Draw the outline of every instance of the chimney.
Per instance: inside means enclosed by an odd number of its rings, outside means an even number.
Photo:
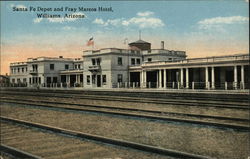
[[[161,49],[164,49],[164,41],[161,41]]]

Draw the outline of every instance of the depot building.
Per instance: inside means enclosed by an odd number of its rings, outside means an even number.
[[[169,50],[164,48],[164,43],[162,40],[160,49],[151,49],[151,43],[141,40],[139,40],[128,44],[130,49],[108,48],[103,48],[99,50],[84,50],[81,58],[64,58],[61,56],[57,58],[47,57],[28,58],[25,62],[10,63],[10,78],[11,86],[36,87],[67,88],[71,87],[90,88],[138,88],[177,89],[249,89],[249,54],[237,54],[226,56],[218,56],[199,58],[187,58],[186,51]]]

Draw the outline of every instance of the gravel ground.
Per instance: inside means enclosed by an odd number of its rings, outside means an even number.
[[[237,125],[248,126],[249,123],[245,121],[226,120],[221,120],[210,118],[206,118],[194,117],[186,116],[171,114],[159,113],[161,114],[155,113],[133,111],[125,110],[127,111],[121,110],[109,109],[100,107],[99,109],[97,108],[86,107],[82,106],[76,106],[64,104],[50,104],[48,104],[53,106],[51,107],[66,108],[71,108],[82,109],[82,111],[89,110],[93,110],[95,111],[97,109],[99,110],[102,111],[122,113],[136,114],[147,115],[158,116],[165,117],[169,117],[179,119],[183,119],[199,121],[211,122],[220,123]],[[40,103],[40,101],[39,100],[39,104],[47,106],[47,104],[45,103]],[[29,106],[32,107],[39,107],[37,106]],[[32,100],[35,102],[38,100]],[[30,102],[31,104],[34,102]],[[54,109],[56,108],[51,108]],[[26,103],[25,101],[24,103]]]
[[[53,101],[68,102],[78,104],[86,104],[93,105],[108,106],[134,108],[152,110],[181,113],[197,114],[206,115],[222,116],[229,117],[236,117],[245,119],[249,119],[249,112],[245,110],[241,110],[224,108],[215,108],[209,107],[203,106],[205,107],[193,106],[185,106],[170,104],[158,104],[150,103],[130,102],[120,102],[114,101],[96,100],[82,99],[78,99],[70,98],[72,99],[64,98],[44,97],[35,97],[35,98],[36,100]],[[24,97],[16,96],[12,96],[18,99],[23,99]],[[29,97],[25,97],[25,98],[29,99]],[[34,97],[30,98],[32,99],[34,98]]]
[[[166,159],[171,157],[167,157],[143,152],[139,151],[126,149],[113,146],[98,144],[92,142],[81,140],[74,138],[66,137],[49,133],[42,132],[24,127],[16,126],[2,123],[3,129],[0,131],[5,134],[1,137],[2,143],[36,155],[48,159],[66,159],[70,158],[93,159],[135,159],[133,158],[142,159],[161,159],[165,158]],[[11,129],[17,129],[16,131],[8,131]]]
[[[10,156],[7,154],[0,152],[0,159],[15,159],[11,156]]]
[[[224,130],[208,127],[198,127],[194,125],[186,124],[186,125],[174,123],[158,122],[144,120],[140,120],[132,118],[123,118],[115,116],[103,115],[99,115],[91,113],[74,113],[58,111],[18,107],[10,107],[10,104],[3,104],[1,108],[1,115],[40,123],[83,132],[114,138],[126,140],[156,146],[197,154],[220,158],[234,159],[247,158],[249,149],[248,140],[248,132],[237,132],[229,130]]]

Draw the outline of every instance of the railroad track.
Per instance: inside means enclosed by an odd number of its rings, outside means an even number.
[[[60,93],[46,92],[48,93],[40,92],[4,92],[6,91],[2,92],[3,96],[14,96],[12,95],[19,96],[29,96],[34,97],[41,96],[45,97],[66,98],[82,99],[97,100],[112,101],[121,102],[126,102],[135,103],[133,102],[142,103],[163,104],[170,104],[178,106],[184,106],[182,105],[189,106],[198,106],[205,107],[220,108],[241,109],[245,110],[249,110],[249,103],[243,100],[241,102],[237,102],[233,101],[234,102],[225,101],[224,102],[222,98],[220,101],[212,101],[208,99],[204,100],[204,99],[199,100],[189,99],[177,99],[179,100],[166,98],[164,99],[144,98],[145,97],[137,98],[133,97],[115,96],[109,97],[111,96],[105,95],[107,96],[91,95],[80,94],[70,93],[66,94],[64,93]]]
[[[132,92],[122,91],[108,91],[80,90],[47,90],[21,89],[4,89],[0,91],[3,93],[34,93],[56,94],[75,95],[80,95],[87,96],[85,95],[92,96],[90,95],[99,96],[113,97],[124,98],[138,98],[136,99],[147,98],[152,100],[167,99],[173,99],[176,101],[177,99],[186,100],[191,100],[200,101],[204,100],[209,101],[217,101],[217,102],[221,101],[225,102],[228,101],[232,102],[249,103],[249,98],[248,94],[223,94],[223,92],[219,94],[213,93],[194,93],[172,92],[136,92],[130,91]]]
[[[110,138],[84,133],[78,131],[74,131],[37,123],[1,116],[2,134],[3,143],[7,143],[13,147],[21,147],[31,153],[24,153],[31,155],[32,153],[37,154],[36,159],[38,155],[44,158],[73,158],[77,156],[81,156],[84,154],[83,150],[86,149],[86,146],[92,146],[85,142],[88,142],[92,141],[95,144],[102,144],[102,146],[112,145],[116,147],[106,147],[106,153],[115,149],[119,149],[119,153],[123,153],[123,151],[138,150],[139,150],[139,153],[144,152],[148,153],[146,157],[150,158],[149,154],[154,154],[169,157],[167,156],[178,158],[205,159],[211,158],[211,157],[199,155],[168,149],[147,145],[128,141]],[[62,141],[62,138],[69,138],[74,140],[73,144],[66,146],[58,141]],[[9,151],[9,153],[13,153],[19,155],[17,152],[21,150],[13,151],[18,149],[12,147],[12,152]],[[3,146],[1,146],[1,151],[3,151]],[[61,138],[57,138],[59,134]],[[132,151],[132,155],[136,152]],[[138,157],[142,159],[142,156]],[[71,150],[70,152],[67,150]],[[95,154],[98,152],[94,152]]]
[[[113,115],[115,116],[130,117],[143,119],[160,121],[175,122],[200,125],[207,126],[212,126],[218,128],[222,128],[231,129],[239,131],[249,131],[249,119],[231,117],[215,116],[195,114],[169,112],[150,110],[131,108],[103,106],[92,105],[78,104],[52,101],[54,102],[47,101],[37,100],[17,99],[13,98],[1,98],[2,103],[8,103],[17,104],[22,106],[26,106],[38,108],[53,109],[66,111],[85,112],[89,112],[93,113]]]
[[[151,131],[144,132],[144,127],[139,125],[132,127],[122,126],[122,131],[125,131],[128,135],[115,131],[115,135],[106,135],[109,131],[113,131],[112,127],[106,127],[111,129],[105,130],[105,126],[97,131],[91,131],[91,133],[102,135],[101,137],[112,139],[115,136],[121,139],[152,145],[158,145],[167,148],[171,145],[164,144],[166,142],[172,143],[167,136],[171,136],[170,139],[174,139],[176,134],[181,138],[181,133],[188,136],[196,134],[197,137],[191,139],[195,141],[201,136],[206,141],[207,133],[199,133],[204,131],[211,135],[212,134],[212,141],[218,140],[218,147],[210,149],[212,153],[204,151],[202,144],[207,142],[199,142],[198,147],[189,149],[179,143],[174,149],[166,149],[175,152],[190,152],[191,154],[200,154],[212,156],[221,156],[218,158],[241,158],[246,155],[246,150],[241,151],[241,145],[246,145],[246,137],[249,132],[249,118],[241,116],[233,115],[228,116],[209,114],[200,114],[198,110],[194,115],[183,112],[173,112],[149,109],[149,105],[146,107],[123,107],[115,105],[102,105],[106,101],[118,101],[134,103],[148,103],[149,100],[154,104],[158,102],[164,104],[163,107],[167,106],[184,108],[186,106],[193,110],[195,107],[206,108],[213,107],[212,111],[220,110],[222,112],[227,111],[241,112],[247,112],[249,109],[247,99],[240,103],[237,99],[222,101],[226,98],[219,100],[209,101],[210,98],[204,98],[196,107],[191,103],[199,102],[198,98],[187,99],[177,98],[167,99],[162,98],[146,97],[146,96],[139,98],[135,96],[131,97],[121,96],[112,94],[94,95],[92,93],[80,94],[83,92],[63,91],[55,92],[51,90],[51,92],[42,91],[22,92],[6,92],[6,94],[1,91],[3,105],[6,114],[15,110],[20,110],[22,113],[28,111],[21,119],[36,121],[47,124],[62,127],[67,130],[68,127],[63,124],[58,124],[49,121],[43,122],[43,118],[39,118],[39,113],[50,114],[44,116],[51,120],[57,119],[53,117],[54,113],[63,119],[66,114],[69,120],[60,120],[60,123],[64,121],[71,123],[77,123],[70,129],[75,130],[85,131],[84,127],[78,130],[79,125],[84,126],[81,121],[88,120],[97,121],[102,118],[106,122],[100,122],[103,124],[117,121],[118,125],[123,123],[129,125],[131,121],[142,121],[141,123],[146,125],[145,130],[155,130],[152,132],[157,133],[164,131],[160,134],[152,137],[155,142],[151,142],[150,134],[143,134]],[[95,105],[81,104],[85,99],[94,100],[100,100],[100,105]],[[143,137],[149,137],[149,139],[143,140],[140,135],[133,135],[125,130],[127,127],[129,130],[138,129],[134,132],[141,132]],[[235,150],[229,156],[222,154],[224,152],[214,149],[228,145],[227,153]],[[10,113],[10,116],[18,117],[21,113]],[[70,134],[64,134],[65,131],[55,133],[70,136]],[[162,156],[175,156],[169,153],[167,154],[162,154]],[[163,143],[157,138],[162,136]],[[185,143],[187,145],[189,140],[184,139]],[[172,140],[172,142],[179,142],[178,140]],[[189,158],[181,156],[176,158]],[[231,142],[234,144],[228,144],[228,140]],[[97,142],[103,143],[96,140],[90,140]],[[210,104],[204,105],[201,103],[208,103]],[[79,115],[86,112],[88,114]],[[161,125],[158,129],[153,129]],[[232,139],[237,138],[237,142]],[[155,127],[150,126],[154,123]],[[66,101],[70,98],[73,98],[69,101]],[[125,120],[128,116],[130,119]],[[70,137],[76,138],[75,135]],[[139,130],[143,127],[143,131]],[[185,102],[190,103],[185,105]],[[180,105],[176,104],[182,102]],[[204,148],[207,149],[208,145]],[[40,129],[46,131],[46,129]]]

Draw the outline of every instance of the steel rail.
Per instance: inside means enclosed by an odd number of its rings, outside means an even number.
[[[104,98],[93,96],[95,97],[77,96],[70,96],[69,94],[63,95],[58,95],[52,94],[54,95],[49,95],[47,92],[46,94],[42,94],[43,97],[50,97],[63,98],[67,98],[84,99],[88,99],[93,100],[91,99],[98,100],[112,101],[129,102],[145,103],[160,104],[172,104],[178,106],[190,106],[207,107],[222,108],[241,109],[247,110],[249,109],[249,105],[239,106],[235,106],[235,104],[230,104],[228,103],[224,104],[220,104],[205,102],[194,101],[190,102],[186,101],[179,101],[181,100],[175,101],[160,101],[146,100],[142,98],[140,99],[134,99],[136,100],[129,99],[113,98],[107,97],[109,98]],[[32,93],[34,94],[28,94],[28,96],[40,96],[42,95]],[[14,93],[15,94],[14,95],[21,96],[25,94],[21,93],[23,94],[18,93]],[[13,94],[9,94],[7,93],[4,95],[13,95]]]
[[[2,121],[9,122],[21,125],[27,126],[33,128],[45,130],[58,134],[62,134],[73,137],[90,140],[100,142],[105,144],[109,144],[113,145],[127,148],[134,149],[146,152],[169,156],[181,158],[194,159],[211,159],[211,157],[183,152],[170,149],[167,149],[159,147],[143,144],[127,141],[118,139],[108,138],[107,137],[90,134],[77,131],[74,131],[61,128],[38,123],[30,122],[22,120],[1,116],[0,118]]]
[[[60,109],[66,111],[79,111],[95,113],[104,114],[121,116],[126,117],[140,118],[144,119],[153,120],[157,120],[170,122],[174,122],[183,123],[200,125],[211,126],[219,128],[224,128],[231,129],[239,131],[250,131],[249,128],[249,126],[241,125],[236,125],[223,123],[213,122],[201,121],[197,120],[193,120],[169,117],[165,117],[159,116],[149,115],[134,113],[127,113],[121,112],[109,111],[94,109],[79,108],[59,107],[55,106],[46,104],[47,105],[34,103],[29,103],[13,101],[10,101],[6,103],[8,103],[19,104],[28,106],[29,105],[33,107],[37,107],[35,106],[46,108]]]
[[[30,102],[34,102],[44,104],[42,103],[48,104],[52,104],[67,105],[83,107],[92,108],[101,108],[113,110],[131,111],[136,112],[154,113],[155,114],[167,115],[182,116],[187,117],[204,118],[211,119],[224,120],[239,121],[246,122],[250,122],[250,120],[249,119],[237,118],[221,116],[202,115],[198,114],[191,114],[183,113],[169,112],[156,110],[152,110],[133,108],[123,107],[115,106],[111,106],[93,105],[81,104],[77,103],[61,102],[57,102],[53,101],[53,102],[50,101],[36,100],[18,99],[18,101]],[[12,101],[16,101],[17,99],[13,98],[0,97],[0,100],[1,98],[3,102],[7,102],[11,103]]]
[[[1,144],[0,147],[0,152],[2,152],[9,155],[19,158],[28,159],[42,159],[41,157],[37,156],[21,150],[17,149],[13,147],[8,146],[4,144]]]
[[[204,99],[217,101],[236,100],[236,102],[249,102],[249,99],[247,95],[235,95],[217,94],[219,95],[213,94],[206,94],[206,96],[203,94],[196,93],[191,95],[186,93],[178,93],[170,92],[166,93],[162,92],[161,93],[157,92],[151,93],[153,92],[127,92],[119,91],[121,92],[113,91],[92,91],[72,90],[2,90],[2,92],[12,92],[18,93],[16,92],[27,93],[33,92],[39,93],[62,94],[83,95],[96,95],[100,96],[103,95],[111,97],[117,97],[122,98],[126,97],[139,98],[147,98],[151,100],[154,99],[185,99],[189,100],[191,99],[198,100],[202,100]]]

